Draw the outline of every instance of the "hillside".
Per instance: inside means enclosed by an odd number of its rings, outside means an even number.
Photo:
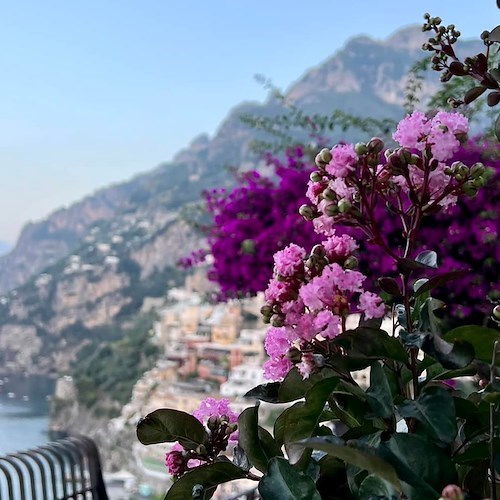
[[[232,181],[225,167],[231,164],[245,170],[258,161],[248,146],[253,139],[263,137],[263,133],[244,125],[239,118],[243,114],[268,117],[286,112],[281,102],[271,97],[264,103],[243,103],[234,108],[220,126],[214,137],[200,136],[176,155],[173,160],[123,183],[102,189],[69,207],[55,212],[43,220],[26,226],[13,250],[0,260],[0,333],[0,365],[3,371],[45,373],[65,370],[84,343],[117,338],[140,308],[144,297],[163,294],[168,286],[182,278],[175,266],[176,259],[200,245],[200,238],[179,215],[184,206],[198,200],[202,189],[227,185]],[[425,37],[417,27],[403,29],[386,40],[375,40],[362,36],[353,39],[329,59],[308,71],[286,91],[286,99],[305,112],[326,114],[338,109],[361,116],[396,119],[401,116],[406,75],[413,62],[424,55],[419,49]],[[437,85],[437,76],[427,83],[425,93],[432,92]]]

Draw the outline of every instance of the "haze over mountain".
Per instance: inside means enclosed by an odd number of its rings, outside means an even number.
[[[105,340],[110,334],[106,327],[118,327],[140,309],[144,297],[163,294],[167,286],[180,278],[175,268],[176,260],[198,246],[202,239],[180,216],[183,208],[198,200],[203,189],[228,185],[233,181],[224,167],[230,165],[246,170],[259,160],[249,148],[251,141],[264,134],[240,122],[241,114],[267,117],[285,113],[282,102],[271,97],[264,103],[242,103],[235,107],[221,124],[214,137],[200,136],[177,154],[173,160],[123,183],[104,188],[67,208],[58,210],[39,222],[27,224],[14,249],[7,255],[0,257],[0,291],[5,294],[0,299],[0,361],[6,369],[13,371],[48,372],[65,369],[80,347],[95,335]],[[416,27],[402,29],[387,40],[373,40],[365,36],[354,38],[328,60],[309,70],[286,91],[286,99],[305,112],[327,114],[338,109],[363,117],[399,119],[403,114],[402,106],[407,72],[413,63],[424,56],[420,48],[426,36]],[[433,80],[426,83],[424,93],[429,94],[438,87],[438,78],[433,74]],[[476,42],[466,42],[471,53],[476,46]]]

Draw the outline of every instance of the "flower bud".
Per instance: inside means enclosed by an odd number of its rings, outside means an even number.
[[[305,219],[311,222],[314,218],[314,214],[313,210],[311,206],[306,204],[303,204],[299,209],[299,214]]]
[[[500,305],[496,305],[493,310],[493,316],[495,319],[500,320]]]
[[[251,254],[255,253],[255,244],[254,240],[250,239],[246,239],[242,242],[241,247],[241,252],[244,254]]]
[[[452,484],[448,485],[442,490],[441,497],[444,500],[464,500],[464,494],[460,487],[456,485]]]
[[[338,208],[339,212],[344,214],[349,212],[352,206],[352,205],[348,200],[344,199],[341,199],[338,204]]]
[[[236,431],[238,427],[236,423],[230,423],[232,424],[228,424],[226,431],[226,435],[229,436]]]
[[[458,172],[457,173],[465,178],[466,177],[467,177],[469,173],[469,169],[465,164],[461,163],[458,168]]]
[[[330,204],[326,206],[324,210],[324,214],[330,217],[334,217],[334,216],[338,215],[339,211],[339,207],[334,203],[330,203]]]
[[[206,455],[207,453],[206,447],[202,444],[200,444],[195,450],[198,455]]]
[[[485,177],[480,177],[473,179],[472,183],[473,185],[474,186],[478,188],[483,187],[486,185],[486,181]]]
[[[280,327],[284,326],[284,318],[280,315],[278,314],[274,314],[271,318],[271,325],[274,327]]]
[[[331,201],[336,201],[337,199],[337,195],[331,188],[327,188],[323,191],[322,195],[324,199]]]
[[[316,171],[315,171],[310,174],[310,180],[313,182],[319,182],[321,181],[323,177],[320,172]]]
[[[415,154],[411,154],[409,162],[409,164],[414,165],[415,165],[419,162],[420,158],[419,156]]]
[[[478,162],[479,163],[476,163],[471,167],[470,172],[471,176],[475,179],[482,176],[486,171],[486,169],[483,164]]]
[[[211,415],[213,416],[210,416],[207,422],[207,426],[210,431],[214,431],[219,427],[220,423],[220,421],[218,417]]]
[[[364,143],[360,143],[357,143],[354,148],[355,151],[358,156],[365,155],[368,151],[367,145]]]
[[[484,30],[481,34],[480,37],[483,41],[489,39],[490,33],[488,30]]]
[[[367,147],[370,152],[371,153],[376,154],[380,153],[383,149],[384,147],[384,143],[380,138],[376,137],[375,137],[371,139],[367,145]]]
[[[320,257],[324,257],[326,253],[326,252],[323,246],[319,244],[315,244],[317,245],[314,245],[311,251],[312,256],[313,255],[316,255]]]
[[[291,361],[296,363],[301,361],[301,353],[296,347],[292,347],[290,348],[289,348],[286,354],[286,357]]]
[[[344,269],[348,269],[350,270],[354,269],[358,267],[358,259],[354,256],[350,256],[345,260],[343,265]]]
[[[270,304],[265,304],[261,307],[260,312],[263,316],[271,316],[273,312],[272,307]]]
[[[465,195],[471,198],[473,198],[477,195],[478,191],[478,189],[474,184],[469,181],[463,185],[462,189]]]
[[[315,163],[318,168],[324,168],[324,167],[326,164],[322,159],[320,155],[321,154],[317,154],[315,158]]]
[[[321,160],[324,164],[328,164],[331,160],[332,159],[332,155],[329,149],[325,148],[324,148],[320,151],[319,155]]]

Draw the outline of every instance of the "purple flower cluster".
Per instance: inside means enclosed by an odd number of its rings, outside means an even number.
[[[268,156],[266,161],[274,168],[275,176],[271,180],[255,172],[249,172],[239,178],[239,184],[231,191],[219,190],[206,193],[206,202],[213,223],[208,229],[209,252],[214,257],[209,277],[219,284],[222,299],[235,296],[252,295],[265,289],[272,274],[274,253],[281,250],[292,241],[299,246],[307,248],[325,238],[314,232],[313,226],[297,214],[298,207],[318,196],[325,188],[318,183],[310,182],[306,198],[303,190],[313,169],[302,149],[297,148],[288,151],[284,161]],[[497,281],[500,248],[497,244],[499,223],[498,218],[500,159],[500,148],[480,140],[472,140],[460,145],[459,138],[466,129],[466,121],[458,114],[437,114],[433,120],[427,120],[423,114],[413,113],[399,125],[394,137],[417,154],[424,147],[432,148],[440,158],[451,156],[446,163],[462,162],[468,166],[480,161],[488,168],[491,177],[488,183],[480,189],[476,197],[460,197],[457,202],[454,193],[440,199],[440,206],[447,205],[447,209],[422,220],[420,239],[415,242],[415,246],[424,249],[434,250],[438,253],[441,272],[470,268],[469,274],[437,291],[454,303],[450,312],[461,317],[488,311],[486,296],[500,293]],[[357,239],[361,257],[369,251],[369,259],[360,259],[360,269],[373,283],[377,276],[396,275],[395,261],[357,228],[346,225],[336,219],[335,226],[337,234],[343,232]],[[355,152],[352,145],[339,145],[334,148],[327,170],[344,175],[330,179],[328,187],[341,198],[351,203],[356,190],[346,182],[348,173],[352,172]],[[399,223],[383,204],[373,207],[380,231],[393,248],[404,244]],[[436,197],[440,195],[447,177],[443,165],[439,165],[432,174],[432,188]],[[315,222],[317,228],[327,233],[334,227],[332,218],[326,217]],[[419,173],[414,170],[409,180],[418,187]],[[405,179],[395,176],[397,183],[405,190]],[[200,252],[198,260],[206,253]]]
[[[272,257],[275,252],[283,248],[291,241],[308,246],[321,239],[314,231],[311,225],[298,215],[299,206],[307,201],[303,190],[312,167],[300,146],[287,151],[284,161],[267,154],[265,162],[275,170],[272,178],[264,177],[256,171],[250,171],[238,177],[238,186],[229,191],[224,189],[213,190],[204,194],[206,205],[211,217],[212,223],[207,229],[209,252],[213,258],[208,277],[219,285],[221,299],[255,294],[265,288],[272,273],[273,264]],[[203,259],[206,253],[200,252],[184,260],[184,264],[192,264]]]

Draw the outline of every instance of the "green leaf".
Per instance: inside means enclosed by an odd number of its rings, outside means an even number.
[[[320,477],[316,482],[316,486],[322,498],[327,498],[333,500],[354,500],[354,499],[347,483],[346,468],[345,463],[333,456],[325,455],[319,460],[320,470]],[[335,492],[332,496],[332,485],[335,485]]]
[[[266,471],[270,459],[276,456],[282,456],[281,450],[276,444],[272,436],[264,429],[258,425],[258,405],[245,409],[240,415],[238,419],[239,439],[239,444],[245,453],[252,465],[262,472]]]
[[[263,500],[321,500],[313,480],[305,474],[300,472],[291,466],[287,460],[283,458],[275,458],[270,461],[268,472],[260,481],[258,489]]]
[[[419,329],[423,332],[431,332],[435,334],[439,332],[440,321],[437,317],[434,312],[445,307],[445,303],[437,299],[430,297],[428,297],[418,309],[419,325]]]
[[[475,86],[477,87],[473,87],[467,91],[464,97],[464,102],[465,104],[469,104],[483,94],[486,89],[486,87],[480,86]]]
[[[399,286],[397,282],[394,278],[388,277],[380,277],[377,281],[380,288],[387,293],[393,296],[397,296],[397,297],[401,296],[401,292]]]
[[[421,346],[422,350],[436,359],[444,368],[453,370],[465,368],[471,364],[475,357],[475,351],[472,345],[468,342],[460,340],[457,340],[452,344],[444,340],[437,334],[428,334],[424,339]]]
[[[493,404],[500,404],[500,383],[496,381],[487,384],[482,393],[482,399],[488,403]]]
[[[313,436],[319,425],[325,404],[329,396],[338,384],[338,378],[332,377],[318,382],[306,393],[304,402],[297,403],[283,412],[277,420],[278,428],[275,424],[275,434],[278,444],[284,443],[291,464],[297,463],[300,460],[303,450],[291,449],[290,443]]]
[[[386,376],[383,367],[379,362],[375,362],[371,367],[370,378],[370,386],[366,392],[366,396],[368,397],[368,403],[373,413],[378,417],[387,418],[391,417],[394,413],[394,408],[391,390]]]
[[[419,287],[415,289],[415,297],[416,297],[448,282],[459,278],[469,274],[470,270],[462,270],[460,271],[453,271],[441,274],[428,279],[424,283],[423,280],[419,280],[415,283],[421,282]]]
[[[324,368],[305,379],[301,375],[296,368],[293,368],[287,375],[279,388],[278,395],[278,401],[283,403],[292,401],[303,398],[308,390],[314,386],[318,382],[325,379],[334,378],[339,379],[335,372],[329,368]]]
[[[500,42],[500,26],[496,26],[490,33],[489,31],[488,39],[489,41],[496,42]]]
[[[460,464],[475,466],[489,461],[489,443],[486,437],[482,441],[474,442],[467,446],[463,452],[453,457],[454,462]],[[493,449],[500,453],[500,438],[494,438],[494,445]]]
[[[201,444],[205,444],[208,440],[208,435],[203,425],[193,416],[189,414],[178,410],[170,409],[158,409],[141,419],[137,426],[137,436],[140,442],[145,445],[178,441],[185,449],[195,449]]]
[[[206,493],[202,495],[201,499],[206,499],[211,498],[217,486],[226,482],[239,479],[246,477],[246,473],[241,469],[235,465],[229,462],[218,462],[200,466],[185,474],[175,481],[166,494],[165,500],[185,500],[191,498],[193,489],[196,485],[202,485]]]
[[[493,348],[495,341],[500,339],[500,332],[494,329],[480,326],[466,325],[452,330],[443,335],[444,340],[449,342],[462,341],[469,343],[473,346],[475,353],[475,358],[486,363],[491,363]],[[500,357],[497,357],[498,363],[496,364],[500,365]]]
[[[498,141],[500,141],[500,113],[496,118],[494,127],[495,135]]]
[[[396,500],[400,498],[397,492],[391,484],[377,476],[370,473],[362,482],[359,488],[358,494],[358,498],[370,500]]]
[[[359,327],[336,337],[334,342],[347,350],[350,356],[371,359],[390,359],[406,363],[408,360],[408,355],[398,339],[391,337],[384,330]]]
[[[387,481],[395,487],[397,491],[402,491],[401,484],[393,467],[383,459],[376,455],[376,449],[368,446],[358,441],[351,441],[346,443],[342,440],[334,436],[329,437],[313,438],[300,441],[295,444],[296,445],[326,452],[327,454],[338,458],[349,464],[353,465],[374,474]]]
[[[278,403],[279,401],[278,395],[281,384],[281,382],[273,382],[259,385],[253,388],[244,395],[245,398],[250,398],[272,403]]]
[[[403,490],[410,500],[437,499],[444,486],[451,484],[456,484],[457,479],[454,466],[446,453],[429,440],[413,434],[399,433],[393,433],[388,440],[381,442],[377,450],[380,456],[393,466],[403,484]]]
[[[424,265],[425,266],[433,268],[437,268],[437,253],[434,251],[427,250],[418,254],[416,258],[415,257],[415,261]]]
[[[414,418],[420,422],[435,440],[447,444],[452,443],[457,433],[456,417],[454,401],[448,391],[440,387],[433,386],[424,390],[416,400],[408,400],[398,406],[399,414],[405,418]]]

